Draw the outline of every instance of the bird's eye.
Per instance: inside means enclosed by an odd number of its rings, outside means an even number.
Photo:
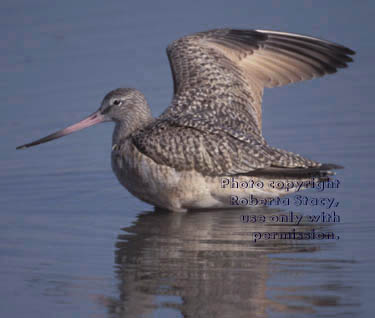
[[[120,105],[122,102],[122,101],[118,99],[114,99],[116,100],[113,100],[112,104],[118,106],[116,105]]]

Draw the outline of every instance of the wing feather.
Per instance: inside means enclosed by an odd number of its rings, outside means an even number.
[[[142,152],[160,164],[164,164],[179,170],[188,170],[195,169],[205,175],[232,175],[271,167],[288,168],[297,168],[320,167],[319,163],[307,159],[295,154],[268,146],[261,134],[262,113],[261,104],[264,87],[276,87],[318,77],[336,72],[338,68],[345,68],[350,61],[353,51],[341,45],[311,37],[288,33],[260,30],[219,29],[186,36],[171,43],[167,49],[174,82],[174,95],[170,107],[152,124],[132,136],[134,145]]]

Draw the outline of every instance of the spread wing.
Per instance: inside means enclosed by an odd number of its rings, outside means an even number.
[[[268,146],[262,137],[261,128],[261,102],[264,87],[280,86],[336,72],[337,68],[346,67],[352,60],[349,55],[354,54],[352,50],[340,45],[310,37],[287,33],[258,30],[244,30],[220,29],[195,34],[178,39],[168,46],[167,51],[172,71],[174,83],[174,96],[170,107],[152,124],[133,137],[134,143],[141,151],[159,163],[174,167],[179,170],[196,169],[208,175],[234,174],[272,166],[283,167],[304,167],[319,166],[319,164],[291,153]]]
[[[240,30],[220,29],[187,36],[173,42],[167,49],[174,81],[174,97],[171,106],[166,110],[167,115],[173,113],[202,111],[206,113],[213,113],[205,105],[215,103],[214,112],[224,103],[227,112],[246,113],[250,114],[254,122],[250,123],[261,129],[261,102],[264,87],[274,87],[322,76],[327,74],[336,72],[337,68],[345,67],[353,60],[348,55],[355,54],[352,50],[340,45],[314,38],[295,34],[258,30]]]

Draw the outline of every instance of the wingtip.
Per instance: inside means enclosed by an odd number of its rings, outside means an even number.
[[[340,165],[335,164],[325,163],[326,164],[322,164],[319,168],[321,170],[330,170],[334,169],[335,170],[344,169],[344,167]]]
[[[353,50],[347,47],[345,47],[346,51],[347,54],[350,55],[356,55],[356,51]]]

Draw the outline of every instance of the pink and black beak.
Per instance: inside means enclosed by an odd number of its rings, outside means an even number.
[[[79,122],[64,129],[58,131],[43,138],[42,138],[30,143],[22,145],[16,148],[17,149],[23,149],[40,144],[59,138],[65,136],[74,132],[94,125],[102,122],[107,121],[106,117],[98,110],[86,118]]]

